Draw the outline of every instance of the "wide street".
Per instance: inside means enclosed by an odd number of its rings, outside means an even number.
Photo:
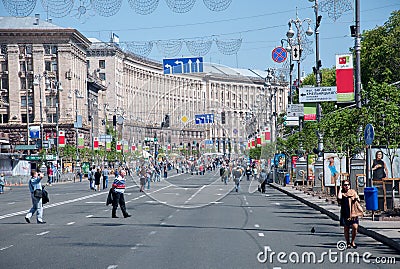
[[[105,205],[108,191],[94,192],[89,190],[88,181],[61,183],[47,187],[50,197],[50,203],[45,205],[44,218],[47,223],[43,225],[36,224],[33,216],[30,224],[25,223],[24,216],[31,204],[28,186],[17,186],[0,197],[0,268],[190,268],[337,268],[346,266],[346,253],[352,252],[360,255],[360,262],[355,262],[349,257],[350,268],[398,268],[398,266],[377,264],[375,259],[396,257],[396,264],[400,263],[400,255],[375,240],[362,235],[357,237],[358,249],[339,251],[336,243],[343,239],[342,230],[335,221],[274,189],[268,188],[265,195],[257,192],[257,182],[244,180],[238,193],[234,191],[232,180],[225,186],[220,180],[216,172],[207,173],[203,176],[177,173],[171,170],[167,181],[152,183],[151,189],[142,194],[136,184],[137,177],[128,180],[126,194],[127,208],[132,217],[124,219],[119,208],[117,212],[119,219],[111,219],[111,207]],[[310,233],[313,226],[316,233]]]

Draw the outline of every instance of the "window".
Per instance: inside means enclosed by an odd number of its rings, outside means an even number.
[[[3,54],[7,54],[7,45],[6,44],[2,44],[0,48],[0,53]]]
[[[58,68],[58,66],[57,61],[52,61],[51,66],[52,64],[52,70],[50,71],[57,72]]]
[[[106,80],[106,74],[104,73],[99,73],[99,78],[102,80]]]
[[[21,61],[20,64],[20,70],[21,72],[25,72],[26,70],[26,62],[25,61]]]
[[[46,107],[56,107],[56,102],[57,104],[56,100],[57,98],[53,96],[49,95],[47,95],[46,98]]]
[[[7,62],[1,62],[1,70],[0,71],[8,71],[8,67]]]
[[[56,123],[57,121],[57,114],[53,113],[47,113],[46,119],[47,117],[47,123]]]
[[[55,54],[57,54],[58,49],[57,46],[51,45],[44,45],[44,50],[46,55]]]
[[[51,71],[51,63],[52,65],[51,61],[45,61],[45,71]]]
[[[21,96],[21,107],[26,108],[27,104],[26,106],[26,96],[24,95],[25,96]],[[33,105],[33,97],[34,96],[30,95],[28,101],[29,101],[28,103],[29,107],[32,107]]]
[[[25,114],[21,114],[21,119],[22,123],[27,123],[27,119],[26,112]],[[29,114],[29,122],[32,123],[33,123],[34,117],[34,115],[30,113]]]
[[[104,69],[105,69],[105,60],[99,60],[99,68]]]
[[[26,82],[26,78],[22,77],[24,78],[20,78],[20,89],[25,90],[26,90],[27,83]]]
[[[1,83],[0,88],[1,89],[7,89],[9,88],[8,79],[9,78],[6,78],[2,77],[0,83]]]
[[[8,123],[9,119],[8,114],[0,114],[0,123]]]

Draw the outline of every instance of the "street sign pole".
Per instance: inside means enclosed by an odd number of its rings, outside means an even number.
[[[370,174],[370,165],[371,167],[370,160],[370,151],[371,147],[374,137],[374,129],[372,125],[371,124],[367,124],[364,131],[364,139],[365,141],[367,146],[366,151],[366,183],[367,187],[371,187],[372,186],[372,182]]]

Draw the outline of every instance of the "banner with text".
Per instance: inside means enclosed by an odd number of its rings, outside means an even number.
[[[337,96],[337,102],[340,103],[355,102],[354,85],[353,60],[352,54],[342,54],[340,55],[336,55],[336,74]]]

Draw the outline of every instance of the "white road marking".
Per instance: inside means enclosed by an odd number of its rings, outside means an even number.
[[[280,203],[273,203],[276,205],[280,205]]]
[[[260,237],[264,237],[264,233],[258,233],[259,238]]]
[[[114,269],[118,267],[118,265],[110,265],[106,268],[109,269]]]
[[[160,223],[160,225],[167,225],[165,224],[167,223],[164,222]]]
[[[151,235],[153,235],[157,233],[156,231],[152,231],[148,234]]]
[[[84,202],[87,204],[104,204],[104,201],[86,201],[88,202]]]
[[[253,213],[253,210],[248,211],[251,213]]]
[[[247,203],[246,201],[246,205],[249,205],[248,201]]]
[[[15,204],[15,202],[10,202],[7,204],[11,205]]]
[[[74,222],[71,222],[67,223],[67,225],[72,225],[76,223]]]
[[[108,192],[100,192],[85,196],[70,200],[68,200],[56,203],[52,203],[47,205],[43,207],[45,209],[54,207],[67,204],[76,202],[92,198],[93,197],[100,196],[98,195],[108,194]],[[9,218],[14,216],[23,215],[27,213],[28,213],[29,209],[27,210],[25,210],[7,214],[5,215],[0,216],[0,220],[2,219]],[[137,186],[130,186],[125,189],[135,188]]]
[[[85,217],[89,218],[93,217],[93,215],[88,215]]]
[[[254,226],[255,228],[259,228],[261,226],[259,224],[255,224]]]
[[[8,246],[0,248],[0,251],[6,250],[7,249],[13,247],[13,245],[9,245],[11,246]]]
[[[265,194],[265,197],[269,197],[270,195],[269,194]]]
[[[170,219],[174,216],[172,215],[168,216],[168,218]]]
[[[50,232],[51,231],[46,231],[41,233],[35,234],[39,236],[44,235]]]
[[[213,204],[223,204],[225,202],[216,201],[214,202],[210,202]]]
[[[189,199],[184,202],[186,204],[191,200],[199,193],[207,186],[205,185],[202,186],[202,187],[195,192],[192,196],[188,198]]]

